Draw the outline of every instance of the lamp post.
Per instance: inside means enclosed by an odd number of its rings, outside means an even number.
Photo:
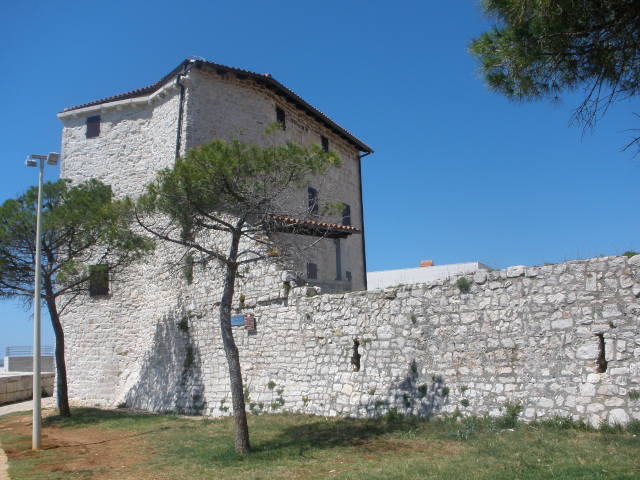
[[[41,257],[42,235],[42,194],[44,163],[55,166],[59,162],[60,154],[56,153],[49,153],[49,155],[30,155],[25,162],[25,165],[29,167],[37,167],[39,162],[39,182],[38,193],[36,243],[35,278],[34,311],[34,342],[33,353],[34,357],[33,366],[33,419],[32,450],[40,450],[42,442],[41,421],[41,367],[40,363],[41,337]]]

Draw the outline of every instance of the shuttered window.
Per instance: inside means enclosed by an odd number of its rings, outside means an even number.
[[[86,138],[98,137],[100,133],[100,116],[98,115],[96,116],[88,117],[86,124]]]
[[[278,107],[276,107],[276,112],[277,122],[280,123],[284,131],[286,128],[286,118],[284,110]]]
[[[347,226],[351,226],[351,212],[350,205],[346,204],[343,203],[342,224],[343,225]]]
[[[89,266],[89,292],[90,296],[109,295],[109,277],[107,265],[103,264],[98,264]]]
[[[321,136],[321,143],[322,149],[326,152],[330,151],[329,150],[329,141],[327,137]]]
[[[309,262],[307,264],[307,279],[317,279],[317,264]]]

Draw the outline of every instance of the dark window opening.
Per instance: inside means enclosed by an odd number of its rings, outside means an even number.
[[[321,136],[321,143],[322,149],[326,152],[330,151],[329,150],[329,141],[327,137],[323,136]]]
[[[336,262],[336,280],[341,282],[342,278],[342,259],[341,242],[339,238],[334,239]]]
[[[351,363],[353,366],[353,371],[359,371],[361,366],[360,363],[361,358],[361,354],[358,353],[358,348],[360,344],[358,340],[354,338],[353,349],[353,355],[351,358]]]
[[[98,137],[100,133],[100,116],[98,115],[96,116],[88,117],[86,123],[86,138]]]
[[[279,107],[276,107],[276,112],[277,122],[281,124],[282,129],[285,130],[286,128],[286,118],[284,110]]]
[[[345,276],[346,274],[346,278],[348,281],[352,281],[352,275],[351,271],[346,271]]]
[[[309,262],[308,264],[307,262],[307,279],[317,279],[317,264]]]
[[[309,210],[310,214],[314,215],[318,215],[319,211],[318,200],[318,194],[317,190],[311,187],[308,187],[308,202]]]
[[[90,296],[109,295],[109,274],[107,265],[103,264],[89,266],[89,292]]]
[[[350,205],[346,204],[343,203],[342,221],[342,225],[349,226],[351,226],[351,210]]]
[[[603,333],[599,333],[595,335],[599,340],[599,352],[598,357],[596,361],[597,366],[596,373],[602,373],[606,372],[608,364],[606,360],[605,347],[605,343]]]

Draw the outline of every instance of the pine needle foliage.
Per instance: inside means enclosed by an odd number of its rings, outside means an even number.
[[[488,88],[514,101],[558,100],[562,92],[582,89],[584,98],[572,115],[571,122],[582,126],[584,130],[592,130],[612,103],[632,99],[638,95],[640,87],[640,2],[628,0],[482,0],[481,5],[484,15],[495,23],[491,29],[472,40],[469,49],[480,65],[480,74],[484,79]],[[623,148],[635,150],[634,155],[638,153],[640,137],[636,136]]]

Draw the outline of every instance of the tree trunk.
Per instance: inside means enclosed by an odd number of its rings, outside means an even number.
[[[64,333],[59,318],[55,301],[52,294],[47,293],[45,298],[51,319],[56,341],[55,348],[56,380],[57,384],[57,400],[59,411],[59,415],[63,417],[69,417],[71,416],[68,398],[67,376],[64,349]],[[47,290],[46,284],[44,289]]]
[[[235,448],[238,453],[247,453],[250,449],[249,436],[242,378],[238,349],[234,340],[231,324],[231,309],[234,292],[237,269],[236,264],[240,234],[233,233],[229,261],[226,265],[225,270],[224,288],[220,306],[220,324],[223,343],[228,365],[234,418],[235,422]]]

